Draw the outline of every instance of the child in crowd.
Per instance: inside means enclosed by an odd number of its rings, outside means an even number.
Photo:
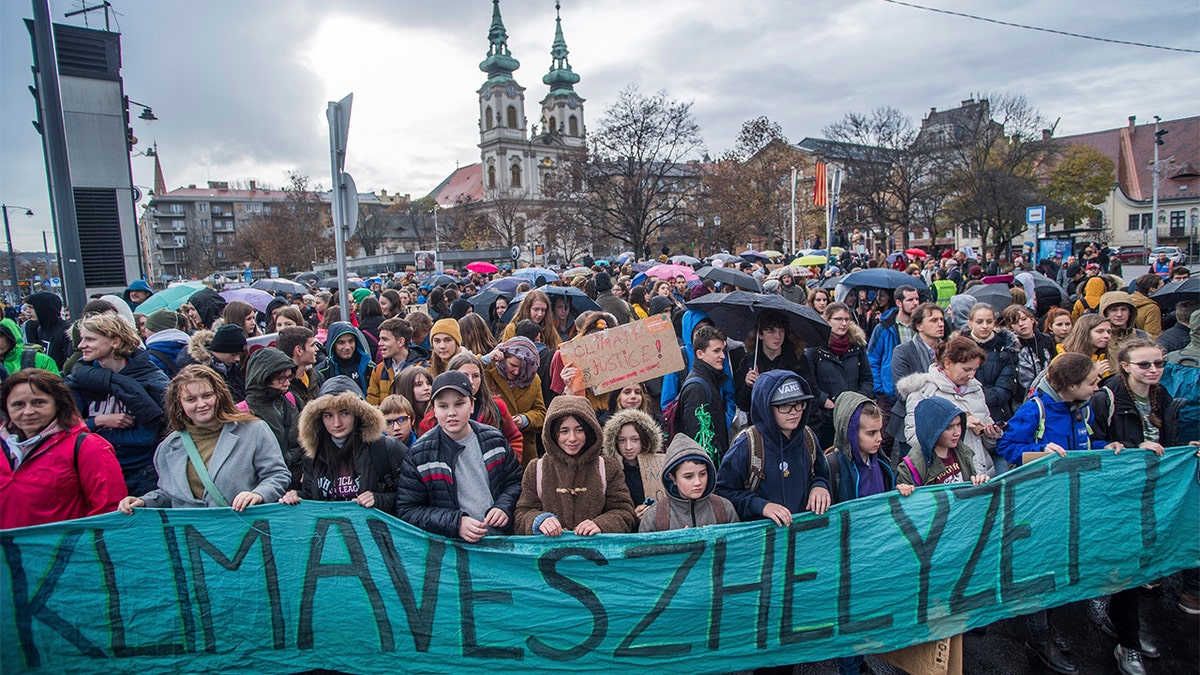
[[[412,404],[404,397],[396,394],[392,394],[383,399],[379,405],[380,412],[384,415],[385,424],[384,433],[389,436],[398,439],[411,447],[418,438],[414,430],[414,412]]]
[[[717,478],[716,467],[702,447],[686,435],[677,434],[669,445],[661,478],[666,498],[651,503],[641,516],[639,532],[650,532],[738,522],[737,512],[729,500],[714,493]]]
[[[910,451],[897,468],[896,477],[897,489],[904,496],[911,495],[915,487],[932,484],[969,483],[980,485],[988,480],[988,476],[976,470],[973,461],[974,452],[963,443],[963,437],[967,424],[967,414],[948,400],[938,397],[931,397],[920,401],[915,407],[915,418],[922,420],[917,432],[918,443]]]

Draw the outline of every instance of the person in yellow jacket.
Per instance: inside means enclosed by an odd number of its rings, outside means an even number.
[[[935,294],[935,301],[940,307],[945,308],[949,306],[951,298],[957,294],[958,290],[957,283],[948,279],[949,273],[945,268],[939,268],[936,273],[936,279],[932,284]]]
[[[1100,297],[1109,290],[1104,280],[1101,276],[1097,275],[1088,278],[1083,290],[1075,304],[1072,313],[1072,319],[1077,321],[1082,315],[1090,311],[1099,311]]]

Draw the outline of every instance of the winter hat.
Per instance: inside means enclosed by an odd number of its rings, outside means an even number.
[[[982,278],[983,274],[983,268],[978,265],[972,265],[969,270],[969,274],[970,278],[974,279],[978,279]]]
[[[370,297],[372,294],[370,290],[366,288],[359,288],[352,292],[351,296],[356,304],[361,302],[368,297]]]
[[[147,316],[145,326],[150,333],[156,333],[177,328],[177,312],[163,308],[153,312]]]
[[[444,318],[435,322],[429,334],[431,340],[433,336],[441,334],[451,336],[459,346],[462,344],[462,340],[460,328],[457,320],[450,318]]]
[[[606,272],[600,272],[595,276],[594,281],[596,290],[599,294],[611,290],[613,286],[610,275]]]
[[[673,306],[673,303],[671,299],[666,297],[656,295],[650,299],[650,303],[649,308],[652,315],[660,314],[666,312],[670,312]]]
[[[221,326],[216,330],[209,350],[215,353],[239,353],[245,350],[247,346],[247,339],[242,327],[234,324],[226,324]]]
[[[463,298],[459,298],[452,303],[450,307],[450,316],[455,320],[460,319],[473,311],[473,305],[467,300]]]
[[[807,392],[801,384],[798,377],[789,377],[780,382],[771,396],[770,403],[773,406],[782,405],[790,403],[807,401],[814,398],[811,394]]]

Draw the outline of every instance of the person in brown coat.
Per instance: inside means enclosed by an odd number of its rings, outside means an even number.
[[[514,534],[541,534],[555,538],[567,529],[584,536],[602,533],[628,533],[636,526],[636,516],[620,462],[602,456],[601,428],[587,399],[576,396],[562,395],[555,398],[547,412],[542,434],[546,454],[530,465],[523,478],[521,496],[516,508]]]
[[[493,395],[503,400],[512,419],[523,436],[522,465],[526,466],[537,457],[536,438],[541,433],[546,412],[538,369],[541,363],[535,344],[528,338],[517,336],[503,342],[491,353],[482,357],[481,361],[485,364],[484,377]]]

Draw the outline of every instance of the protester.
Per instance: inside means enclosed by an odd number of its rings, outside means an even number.
[[[968,414],[946,399],[938,397],[924,398],[913,407],[915,414],[921,418],[922,423],[917,433],[918,440],[896,469],[897,490],[904,496],[911,495],[915,487],[938,484],[969,483],[979,485],[987,481],[989,477],[985,471],[975,465],[974,460],[979,454],[963,443],[968,422]]]
[[[0,360],[5,376],[14,374],[20,370],[27,368],[36,368],[44,370],[56,375],[60,372],[57,364],[50,356],[42,352],[38,347],[26,345],[23,336],[23,332],[14,320],[6,317],[0,320]]]
[[[419,423],[432,408],[432,383],[434,378],[428,369],[420,367],[414,367],[403,370],[397,378],[393,388],[394,393],[402,396],[411,403],[414,411],[414,426]]]
[[[384,322],[385,318],[381,305],[374,297],[370,297],[368,291],[368,296],[359,301],[356,312],[358,320],[357,328],[367,340],[368,353],[374,359],[378,353],[380,325]]]
[[[812,372],[809,382],[814,392],[815,422],[814,426],[822,449],[830,447],[834,440],[833,410],[837,396],[846,391],[855,391],[869,397],[874,389],[870,365],[866,352],[866,338],[861,329],[853,322],[849,308],[842,303],[833,303],[827,306],[824,317],[831,327],[828,345],[809,346],[805,351],[805,358]]]
[[[1051,337],[1055,343],[1056,351],[1069,334],[1073,323],[1070,312],[1060,307],[1053,307],[1048,311],[1044,317],[1043,326],[1043,333]]]
[[[1084,290],[1080,292],[1072,313],[1072,318],[1074,322],[1087,313],[1094,313],[1099,311],[1101,298],[1107,290],[1107,286],[1102,278],[1093,274],[1098,271],[1098,266],[1089,263],[1088,268],[1089,277],[1084,285]]]
[[[165,308],[154,311],[147,316],[145,324],[145,346],[152,363],[166,374],[168,378],[173,377],[181,368],[177,365],[179,354],[187,348],[190,342],[190,336],[179,328],[181,314]]]
[[[1138,277],[1135,281],[1135,291],[1131,297],[1133,302],[1136,318],[1133,325],[1146,333],[1152,338],[1157,339],[1163,331],[1162,320],[1162,312],[1157,303],[1149,297],[1164,284],[1163,280],[1155,274],[1145,274]]]
[[[282,329],[277,335],[275,346],[292,360],[296,368],[289,390],[294,396],[297,407],[302,410],[305,404],[317,398],[323,379],[315,367],[318,348],[313,331],[305,327],[290,327]]]
[[[1190,318],[1195,311],[1200,308],[1200,300],[1185,300],[1175,304],[1173,315],[1175,323],[1165,330],[1158,336],[1157,341],[1164,351],[1168,353],[1182,349],[1187,346],[1190,340],[1189,336],[1193,323]]]
[[[664,499],[662,478],[665,457],[662,453],[662,430],[652,417],[638,409],[624,409],[614,414],[603,427],[603,455],[619,465],[623,470],[624,480],[635,508],[635,514],[639,519],[655,501]],[[675,438],[687,438],[681,434]],[[715,469],[712,477],[715,484]]]
[[[729,446],[730,437],[726,403],[721,391],[726,379],[724,368],[727,357],[725,335],[715,327],[704,325],[696,329],[692,342],[694,358],[691,369],[680,387],[677,408],[679,416],[678,431],[693,439],[705,449],[716,465]]]
[[[827,306],[832,300],[831,294],[827,289],[818,287],[811,290],[805,303],[819,314],[823,315]]]
[[[467,375],[471,384],[473,404],[471,419],[499,430],[503,433],[511,449],[519,461],[522,461],[525,447],[523,435],[503,398],[494,395],[485,375],[486,367],[476,355],[469,353],[460,353],[451,359],[448,372],[453,371],[461,372]],[[418,434],[423,435],[436,426],[436,416],[431,408],[419,421]]]
[[[943,338],[945,330],[944,311],[934,302],[924,302],[912,313],[912,325],[916,333],[912,339],[896,348],[892,359],[890,376],[894,384],[912,374],[927,372],[930,366],[936,359],[936,351]],[[895,440],[890,457],[894,463],[906,455],[909,449],[905,434],[904,423],[907,416],[906,400],[898,398],[895,402],[886,430]]]
[[[896,392],[906,400],[905,439],[911,449],[917,449],[924,424],[917,425],[917,405],[928,398],[943,398],[965,413],[961,443],[972,451],[972,464],[979,473],[990,476],[997,474],[990,452],[994,451],[997,439],[1002,433],[991,417],[982,384],[973,377],[987,359],[987,353],[971,339],[959,335],[939,346],[936,360],[925,373],[911,375],[896,383]]]
[[[137,307],[148,299],[153,295],[154,291],[144,279],[136,279],[126,288],[122,295],[122,299],[127,303],[130,309],[136,311]]]
[[[1112,326],[1110,320],[1098,314],[1085,314],[1076,321],[1067,337],[1059,346],[1060,353],[1080,353],[1088,356],[1097,363],[1102,385],[1112,374],[1111,364],[1108,354],[1108,349],[1111,342]]]
[[[790,301],[799,304],[806,304],[808,294],[804,286],[796,282],[797,275],[797,271],[794,267],[786,266],[780,269],[779,275],[780,287],[779,292],[781,296]]]
[[[509,414],[523,435],[522,448],[536,448],[536,438],[541,432],[546,413],[541,380],[538,372],[541,362],[535,343],[525,337],[515,336],[499,344],[491,353],[483,356],[484,376],[491,391],[505,402]],[[529,455],[520,455],[523,466],[528,466],[536,453],[530,451]]]
[[[867,349],[876,401],[884,415],[885,432],[887,428],[892,408],[897,398],[895,386],[891,377],[891,365],[895,349],[900,345],[911,340],[915,333],[911,326],[912,314],[920,303],[919,293],[914,287],[903,285],[896,288],[895,305],[881,316],[878,324],[871,333]],[[894,441],[890,434],[885,433],[883,451],[889,453]]]
[[[1018,394],[1013,400],[1013,409],[1018,405],[1024,393],[1029,391],[1038,375],[1044,372],[1057,353],[1053,338],[1037,331],[1034,311],[1022,305],[1009,305],[1001,314],[999,323],[1005,329],[1011,332],[1019,342],[1019,350],[1016,356],[1016,379],[1018,387]]]
[[[158,446],[154,458],[158,488],[137,497],[132,494],[121,501],[119,511],[131,515],[134,508],[183,508],[230,507],[236,512],[258,504],[275,502],[284,492],[292,478],[274,435],[267,424],[250,415],[238,410],[222,377],[207,366],[192,364],[182,368],[166,391],[166,416],[173,430]]]
[[[245,384],[241,364],[247,348],[247,338],[241,326],[232,324],[224,324],[215,331],[201,330],[192,335],[187,348],[180,353],[175,364],[181,368],[194,363],[210,367],[222,376],[236,402],[244,400]]]
[[[598,295],[596,299],[602,310],[613,315],[619,325],[629,323],[634,319],[633,310],[627,302],[613,293],[613,281],[607,272],[600,272],[594,278]]]
[[[401,318],[389,318],[380,323],[378,327],[378,352],[381,360],[373,369],[369,379],[366,397],[367,402],[372,405],[377,405],[385,398],[394,393],[394,386],[397,378],[402,371],[414,366],[426,366],[427,362],[418,351],[410,349],[413,333],[410,323]]]
[[[227,304],[222,312],[223,325],[232,325],[241,327],[245,336],[249,338],[261,335],[261,331],[257,322],[255,308],[248,303],[241,301],[232,301]]]
[[[515,517],[515,534],[540,534],[556,538],[568,529],[581,536],[632,531],[637,521],[620,462],[606,461],[602,454],[602,431],[589,402],[583,397],[564,395],[555,398],[546,414],[543,437],[546,454],[528,467],[523,479]]]
[[[651,315],[650,308],[650,299],[649,292],[645,285],[640,285],[631,289],[629,295],[629,302],[634,312],[633,320],[638,320],[647,318]]]
[[[360,331],[347,322],[338,322],[331,323],[328,334],[329,354],[325,362],[318,370],[325,381],[340,375],[348,377],[358,385],[362,394],[366,395],[375,365],[371,358],[368,343]]]
[[[1023,393],[1017,382],[1017,361],[1021,346],[1017,338],[1005,328],[997,329],[995,311],[988,303],[976,303],[969,312],[967,329],[963,331],[963,335],[975,341],[986,352],[986,358],[973,377],[982,385],[991,418],[998,423],[1007,421]]]
[[[29,295],[26,302],[33,308],[36,318],[31,326],[27,325],[27,341],[32,345],[41,345],[42,351],[54,361],[61,372],[70,372],[64,368],[70,351],[68,331],[72,325],[62,315],[63,302],[58,294],[44,291]]]
[[[303,499],[321,501],[352,501],[366,508],[374,508],[389,514],[396,514],[397,479],[408,448],[400,440],[384,435],[384,419],[381,411],[363,401],[357,383],[346,376],[335,376],[322,385],[322,395],[306,406],[301,414],[299,437],[304,453],[299,489],[290,490],[279,499],[280,503],[295,505]]]
[[[0,407],[6,416],[0,431],[6,461],[0,462],[0,530],[59,522],[113,511],[127,492],[122,470],[110,443],[99,434],[89,432],[81,419],[70,391],[58,375],[45,369],[32,368],[15,372],[0,385]]]
[[[661,425],[661,420],[651,408],[650,401],[650,395],[644,383],[639,382],[614,390],[607,395],[608,404],[606,409],[598,415],[598,419],[603,426],[619,411],[630,409],[636,409],[651,416],[657,424]]]
[[[756,326],[757,330],[746,343],[746,353],[734,371],[735,393],[734,400],[738,408],[748,411],[751,407],[751,394],[754,383],[761,374],[774,370],[786,370],[802,377],[809,375],[809,368],[796,348],[796,343],[787,335],[788,319],[781,313],[774,310],[768,310],[759,315]]]
[[[551,303],[549,297],[543,292],[539,290],[532,290],[527,293],[518,308],[514,316],[499,338],[503,341],[515,336],[516,326],[521,320],[532,320],[541,327],[541,340],[550,350],[556,350],[561,342],[560,336],[556,328],[555,321],[550,313]]]
[[[401,468],[395,514],[410,524],[432,533],[473,543],[490,534],[512,534],[514,513],[522,484],[521,464],[499,431],[470,419],[474,405],[470,381],[464,373],[449,370],[434,380],[433,397],[437,426],[413,445]]]
[[[396,438],[410,447],[417,439],[415,414],[411,403],[403,396],[392,394],[383,399],[378,406],[384,417],[385,422],[384,433],[392,438]]]
[[[392,289],[388,289],[381,292],[378,299],[382,316],[386,319],[398,317],[403,318],[405,307],[405,302],[398,291]]]
[[[704,449],[692,439],[679,433],[674,438],[661,462],[662,468],[658,479],[662,486],[662,494],[646,507],[640,518],[639,532],[653,532],[739,522],[736,510],[728,499],[716,494],[717,476],[716,468]]]
[[[1112,335],[1108,349],[1110,360],[1115,360],[1114,357],[1124,341],[1134,337],[1145,338],[1149,337],[1148,333],[1134,327],[1138,317],[1138,310],[1131,295],[1123,291],[1109,291],[1102,296],[1099,307],[1099,313],[1110,321],[1112,328]]]
[[[446,318],[438,321],[434,324],[429,334],[432,354],[431,359],[431,373],[435,376],[447,370],[450,359],[459,353],[463,353],[461,330],[456,319]]]
[[[829,470],[823,453],[816,447],[816,436],[806,429],[812,395],[806,382],[790,371],[771,371],[758,378],[752,391],[751,426],[737,436],[718,469],[716,492],[732,502],[741,521],[768,519],[780,526],[791,525],[793,513],[811,511],[819,515],[824,514],[831,504]]]
[[[246,399],[237,406],[264,421],[273,433],[292,477],[291,487],[297,486],[300,475],[303,451],[300,445],[298,435],[300,414],[295,396],[290,390],[296,368],[294,362],[278,348],[268,347],[257,351],[247,360]]]

